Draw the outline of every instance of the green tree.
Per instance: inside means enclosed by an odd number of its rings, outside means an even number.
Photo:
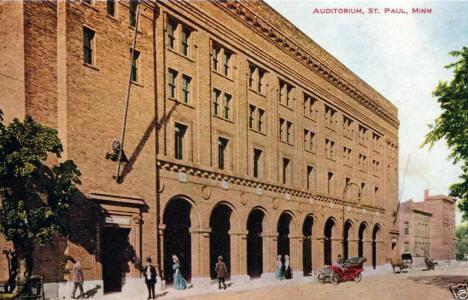
[[[69,160],[55,165],[51,161],[49,155],[59,157],[63,149],[56,130],[42,125],[34,121],[32,117],[26,116],[23,121],[15,119],[9,124],[4,123],[0,109],[0,232],[7,240],[12,242],[19,262],[18,280],[24,281],[30,277],[33,266],[32,254],[36,245],[45,245],[52,241],[57,234],[68,236],[68,211],[73,198],[77,190],[76,185],[81,183],[79,179],[80,173],[73,161]]]
[[[442,112],[440,116],[436,119],[434,123],[429,125],[430,130],[426,137],[423,145],[429,145],[429,149],[433,146],[434,142],[444,139],[446,141],[450,151],[449,157],[453,160],[454,164],[461,163],[461,168],[463,173],[459,176],[460,182],[450,185],[450,195],[460,199],[458,206],[463,213],[463,219],[468,221],[468,47],[463,47],[461,51],[455,51],[448,53],[452,56],[459,59],[445,67],[453,70],[453,76],[451,82],[440,82],[433,93],[440,105]]]
[[[465,256],[468,256],[468,225],[467,223],[463,223],[456,226],[456,258],[460,260],[465,259]]]

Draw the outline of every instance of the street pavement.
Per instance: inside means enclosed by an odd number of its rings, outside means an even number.
[[[284,280],[280,281],[274,280],[269,281],[261,280],[253,280],[244,284],[233,284],[226,290],[219,290],[217,284],[203,289],[192,288],[184,291],[177,291],[169,287],[156,298],[163,300],[169,299],[212,300],[216,299],[229,300],[274,299],[299,300],[303,299],[312,300],[318,299],[347,300],[391,300],[395,299],[410,300],[450,300],[454,299],[449,286],[463,282],[468,282],[468,264],[455,266],[437,267],[435,271],[427,271],[416,269],[409,272],[371,276],[366,276],[365,271],[362,281],[358,283],[352,281],[342,282],[335,286],[328,284],[321,284],[317,282],[291,281]],[[141,294],[128,296],[116,294],[107,295],[101,299],[124,299],[141,300],[146,299],[146,287],[142,284]]]

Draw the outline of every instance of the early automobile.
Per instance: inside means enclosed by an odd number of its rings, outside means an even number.
[[[342,265],[332,265],[330,266],[326,265],[323,270],[319,272],[318,277],[318,281],[322,283],[330,282],[333,285],[337,285],[340,281],[353,280],[356,282],[360,282],[362,278],[363,264],[367,259],[363,257],[351,257],[346,260]]]

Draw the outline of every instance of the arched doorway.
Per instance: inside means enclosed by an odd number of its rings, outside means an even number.
[[[277,245],[277,251],[278,255],[282,255],[283,259],[286,254],[290,256],[290,242],[289,237],[290,229],[290,225],[292,218],[291,214],[286,213],[282,213],[279,219],[277,227],[278,236]]]
[[[343,248],[344,252],[343,255],[343,259],[346,260],[349,256],[349,239],[350,231],[352,228],[352,224],[350,220],[348,220],[345,222],[344,233]]]
[[[248,275],[252,278],[260,277],[263,272],[263,241],[262,237],[263,227],[263,222],[265,218],[265,215],[263,211],[259,209],[253,209],[249,215],[247,223],[247,228],[248,232],[247,239],[247,271]]]
[[[216,274],[214,270],[217,262],[218,256],[222,256],[226,265],[228,270],[231,270],[231,260],[230,237],[229,233],[230,227],[230,222],[232,213],[232,209],[228,205],[224,204],[218,204],[213,210],[211,214],[210,221],[210,226],[211,230],[210,237],[210,269],[212,278],[216,278]]]
[[[358,256],[363,257],[364,257],[364,239],[365,233],[367,229],[367,225],[364,222],[360,225],[359,229],[358,238]]]
[[[376,224],[373,229],[372,238],[372,264],[374,269],[376,268],[377,264],[377,241],[379,240],[380,234],[380,226],[377,224]]]
[[[327,265],[332,265],[332,238],[334,238],[334,234],[336,230],[336,225],[333,219],[329,218],[325,224],[324,231],[324,264]]]
[[[170,200],[164,211],[163,221],[166,226],[164,233],[164,276],[167,282],[173,282],[172,257],[173,254],[177,255],[179,259],[181,267],[180,270],[185,279],[191,279],[191,236],[189,230],[191,226],[191,215],[192,207],[190,203],[183,198],[175,198]]]
[[[303,268],[304,276],[311,276],[312,274],[312,240],[312,235],[313,217],[311,216],[307,216],[304,221],[302,230],[303,236]]]

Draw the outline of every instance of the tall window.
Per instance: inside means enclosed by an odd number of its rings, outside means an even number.
[[[406,221],[404,223],[404,231],[405,235],[408,235],[409,233],[409,223],[410,222]]]
[[[284,138],[284,126],[285,120],[281,118],[279,120],[279,130],[280,140],[283,140]]]
[[[264,110],[260,109],[258,109],[258,131],[262,132],[263,131],[264,115]]]
[[[94,46],[94,42],[95,32],[87,27],[83,27],[83,44],[84,62],[88,64],[93,64]]]
[[[129,15],[130,25],[132,26],[136,26],[136,14],[138,3],[136,0],[130,0]]]
[[[309,165],[308,165],[306,169],[307,175],[307,189],[312,189],[313,181],[313,173],[314,167]]]
[[[170,69],[169,68],[168,74],[169,78],[168,78],[169,96],[170,98],[175,99],[176,97],[176,81],[178,72],[174,70]]]
[[[168,42],[168,46],[170,49],[174,49],[175,45],[175,35],[176,23],[171,20],[168,21],[167,30]]]
[[[133,54],[131,72],[131,80],[135,82],[137,82],[139,78],[138,77],[138,61],[140,53],[139,51],[135,50],[134,50]],[[131,54],[131,50],[130,48],[130,52]]]
[[[292,141],[292,123],[288,121],[287,122],[287,129],[286,127],[287,134],[286,141],[289,143],[293,142]]]
[[[405,252],[409,252],[409,243],[410,242],[406,241],[404,243],[404,250]]]
[[[345,180],[345,189],[346,187],[350,182],[352,180],[348,177],[346,177]]]
[[[111,16],[115,16],[115,0],[107,0],[107,14]]]
[[[189,52],[189,39],[191,34],[191,30],[190,29],[186,27],[182,27],[182,33],[181,46],[182,54],[186,56],[188,56]]]
[[[256,66],[252,64],[250,64],[249,67],[249,72],[248,83],[250,88],[253,88],[254,86],[254,76],[256,68]]]
[[[285,104],[283,105],[290,106],[291,104],[291,98],[292,86],[281,80],[280,80],[279,99],[280,103]]]
[[[304,130],[304,147],[306,150],[310,150],[309,147],[309,130],[305,129]]]
[[[191,79],[189,76],[185,75],[183,75],[182,78],[182,91],[183,101],[184,103],[188,103],[190,98],[190,87]]]
[[[213,48],[213,52],[212,56],[213,62],[213,68],[214,70],[218,70],[219,66],[219,60],[220,48],[216,45],[214,45]]]
[[[334,173],[330,172],[328,172],[327,188],[327,192],[328,194],[332,194],[333,192],[333,181]]]
[[[220,137],[219,136],[218,145],[218,165],[219,169],[224,169],[225,167],[225,154],[228,143],[228,139],[227,139]]]
[[[249,105],[249,128],[253,129],[254,127],[254,116],[256,108],[254,105]]]
[[[219,100],[221,92],[219,90],[215,89],[213,91],[213,112],[215,115],[219,115]]]
[[[285,184],[289,183],[289,168],[290,160],[286,158],[283,158],[283,166],[282,171],[283,169],[283,174],[282,183]]]
[[[180,160],[183,159],[184,153],[184,136],[186,132],[187,128],[187,126],[177,123],[175,125],[175,158]]]
[[[227,119],[231,118],[230,117],[230,112],[231,100],[232,96],[228,94],[225,93],[224,96],[224,117]]]
[[[264,82],[263,84],[264,79],[265,71],[264,71],[260,69],[258,69],[258,92],[263,93],[263,88]]]
[[[253,166],[253,176],[257,178],[259,177],[259,173],[261,154],[262,156],[262,150],[258,149],[254,149]]]
[[[231,53],[226,50],[224,50],[223,61],[223,73],[225,76],[229,76],[230,74],[230,65]]]
[[[330,107],[326,105],[325,106],[325,125],[329,127],[331,129],[335,129],[335,125],[336,111]]]

